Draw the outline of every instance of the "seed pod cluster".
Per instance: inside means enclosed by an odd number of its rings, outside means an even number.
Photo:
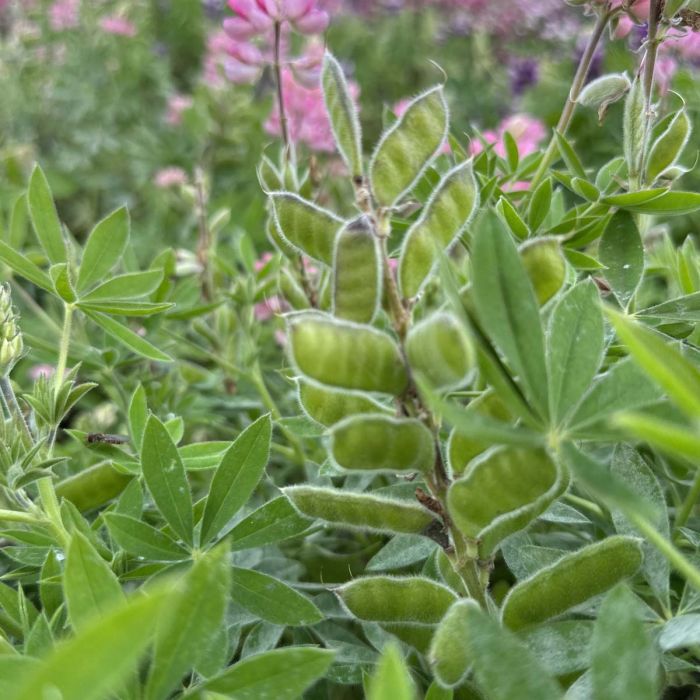
[[[308,417],[324,426],[329,427],[348,417],[359,414],[376,413],[391,414],[391,410],[372,398],[359,394],[331,389],[313,383],[300,378],[298,382],[298,390],[299,401],[303,411]]]

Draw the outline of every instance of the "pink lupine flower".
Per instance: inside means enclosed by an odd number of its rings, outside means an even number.
[[[548,133],[542,121],[525,114],[518,114],[505,118],[496,130],[486,130],[482,135],[485,141],[490,144],[494,144],[494,152],[501,157],[507,156],[503,139],[505,133],[509,132],[517,143],[520,156],[524,157],[536,151],[540,143]],[[474,156],[483,151],[483,144],[475,138],[470,145],[470,151]]]
[[[51,28],[55,31],[60,31],[76,27],[79,23],[79,0],[57,0],[51,4],[49,11],[49,21]]]
[[[255,319],[262,322],[282,313],[288,309],[285,301],[280,295],[274,295],[261,302],[256,303],[253,308]]]
[[[254,262],[254,270],[257,272],[261,271],[268,263],[273,257],[273,253],[268,251],[264,253],[261,257]]]
[[[235,16],[224,20],[224,28],[228,35],[235,39],[245,40],[257,35],[269,33],[275,23],[286,24],[291,24],[296,31],[303,34],[311,34],[322,33],[327,28],[329,21],[329,16],[327,12],[317,6],[316,0],[229,0],[228,4]]]
[[[181,167],[171,166],[162,169],[157,172],[154,177],[153,182],[155,186],[161,189],[166,189],[186,184],[187,182],[187,175]]]
[[[193,99],[191,96],[179,94],[175,94],[170,97],[168,101],[167,110],[165,120],[169,125],[176,126],[182,123],[183,113],[192,107],[193,103]]]
[[[130,37],[134,37],[137,32],[136,26],[131,22],[125,18],[115,15],[112,16],[107,16],[100,19],[99,24],[100,29],[106,33],[119,36]]]
[[[49,364],[38,364],[31,367],[28,372],[28,375],[31,380],[35,381],[42,377],[51,378],[55,373],[55,367]]]

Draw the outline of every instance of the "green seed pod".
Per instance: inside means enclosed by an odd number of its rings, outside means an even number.
[[[378,144],[370,164],[370,176],[371,188],[375,199],[380,206],[388,207],[394,204],[410,191],[435,156],[446,137],[448,126],[448,111],[442,86],[437,86],[415,98],[408,106],[403,114],[385,133]]]
[[[599,116],[602,118],[608,106],[620,100],[629,90],[631,86],[631,82],[625,73],[618,73],[605,75],[588,83],[581,93],[577,101],[582,105],[593,108],[598,110]]]
[[[405,577],[371,576],[356,579],[336,589],[336,593],[349,611],[356,617],[365,621],[382,622],[405,622],[429,625],[439,623],[457,596],[447,587],[430,579],[419,577]]]
[[[273,215],[269,215],[266,224],[266,235],[273,247],[288,258],[296,257],[297,253],[296,249],[291,246],[280,234]]]
[[[470,664],[467,641],[469,633],[468,614],[469,609],[479,605],[474,601],[469,599],[458,601],[452,605],[438,626],[431,643],[429,658],[435,677],[444,688],[451,688],[459,685],[466,675]]]
[[[429,382],[431,386],[437,389],[454,389],[464,385],[467,381],[475,363],[475,354],[472,343],[463,326],[455,316],[441,311],[431,315],[413,327],[408,334],[406,342],[406,352],[410,367]]]
[[[340,65],[331,53],[326,52],[324,57],[321,80],[325,103],[337,147],[351,174],[354,178],[361,177],[363,172],[361,138],[361,129],[356,106],[350,94],[346,80]]]
[[[370,323],[374,318],[378,310],[382,292],[382,262],[378,244],[370,219],[363,215],[349,222],[337,236],[334,254],[333,269],[333,312],[336,317],[360,323]]]
[[[629,178],[633,179],[639,176],[647,138],[646,128],[645,101],[644,90],[641,79],[637,77],[634,81],[625,101],[623,124],[623,143],[624,153],[628,168]]]
[[[292,275],[287,267],[282,267],[279,273],[278,284],[278,288],[281,294],[284,298],[294,310],[304,310],[310,308],[309,300],[301,286]]]
[[[64,498],[72,503],[82,512],[89,511],[102,505],[119,496],[134,477],[130,474],[126,474],[116,470],[108,461],[94,465],[56,484],[56,494],[59,499]]]
[[[320,262],[331,265],[336,236],[343,223],[341,219],[331,212],[320,207],[290,192],[271,192],[270,196],[273,206],[276,226],[281,237],[294,249]]]
[[[625,536],[613,536],[564,556],[553,564],[538,571],[532,576],[513,587],[504,602],[502,610],[503,624],[515,630],[546,621],[587,600],[606,591],[622,580],[631,577],[641,566],[643,557],[640,543],[637,539]]]
[[[443,178],[426,205],[419,219],[411,226],[404,239],[399,265],[399,280],[402,293],[405,297],[414,297],[420,292],[435,266],[440,251],[449,249],[455,242],[467,226],[478,206],[479,192],[472,168],[472,161],[468,160],[460,164],[447,173]]]
[[[263,156],[257,170],[258,179],[262,189],[266,192],[282,190],[284,187],[282,176],[277,168],[267,156]]]
[[[427,654],[429,650],[432,637],[434,633],[434,627],[422,624],[398,623],[379,623],[382,628],[406,644],[412,647],[422,654]]]
[[[366,396],[328,389],[299,378],[298,383],[300,405],[305,414],[313,420],[327,427],[331,426],[348,417],[353,415],[370,413],[375,414],[379,413],[392,414],[391,410],[382,404]]]
[[[423,532],[435,519],[431,513],[416,503],[387,498],[363,493],[357,493],[336,489],[301,485],[284,488],[283,492],[301,514],[312,518],[316,518],[348,528],[386,533],[403,533],[414,534]]]
[[[289,316],[289,344],[292,360],[301,374],[311,380],[327,386],[363,391],[400,395],[405,391],[408,384],[408,374],[398,347],[390,336],[369,326],[334,319],[324,314],[315,312],[302,312]]]
[[[691,123],[685,109],[681,109],[675,115],[664,132],[658,137],[651,147],[647,164],[646,181],[651,184],[664,172],[673,165],[682,152],[689,139],[691,131]]]
[[[508,447],[495,450],[472,463],[463,477],[453,483],[448,492],[448,508],[453,521],[467,537],[480,540],[482,555],[490,555],[500,541],[514,532],[525,527],[546,509],[562,491],[565,486],[561,471],[544,450]]]
[[[447,458],[452,474],[457,476],[462,474],[470,461],[490,447],[492,442],[463,435],[456,428],[451,431],[447,445]],[[465,412],[473,412],[502,421],[508,421],[511,417],[507,409],[496,393],[485,393],[467,405]]]
[[[399,419],[381,415],[358,415],[346,419],[332,427],[329,450],[332,458],[342,469],[398,472],[429,471],[435,464],[435,449],[433,436],[428,428],[416,419]]]
[[[566,260],[562,254],[559,242],[554,238],[540,237],[521,245],[519,251],[523,264],[533,285],[539,304],[543,305],[557,293],[563,285],[566,277]]]
[[[8,376],[15,364],[21,359],[24,347],[22,335],[18,323],[18,317],[13,310],[10,286],[7,284],[0,284],[0,377]]]

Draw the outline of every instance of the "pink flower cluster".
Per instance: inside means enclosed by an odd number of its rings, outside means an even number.
[[[506,157],[504,138],[506,132],[510,133],[517,145],[520,156],[524,157],[536,151],[540,144],[547,134],[547,129],[541,121],[526,114],[516,114],[502,120],[496,130],[486,130],[482,135],[487,144],[494,144],[494,152],[501,157]],[[471,144],[470,151],[473,156],[483,152],[484,147],[480,140],[474,139]]]
[[[99,25],[100,29],[106,33],[118,36],[130,37],[134,37],[137,32],[136,26],[126,18],[116,15],[111,15],[100,18]]]
[[[329,15],[325,10],[318,8],[316,0],[229,0],[228,4],[235,16],[224,20],[224,28],[228,35],[237,40],[246,40],[252,37],[269,34],[275,23],[283,24],[289,24],[298,32],[304,34],[315,34],[322,33],[327,28],[329,21]]]
[[[49,23],[52,30],[57,31],[62,31],[68,29],[75,28],[79,23],[80,0],[57,0],[49,7]]]

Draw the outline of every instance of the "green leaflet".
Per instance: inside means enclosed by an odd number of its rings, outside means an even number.
[[[459,685],[466,675],[471,662],[469,654],[469,614],[470,608],[478,608],[478,604],[474,600],[468,599],[455,602],[447,612],[437,628],[432,640],[429,655],[430,663],[434,674],[441,685],[447,689]]]
[[[130,226],[128,211],[125,207],[121,207],[107,216],[94,227],[86,243],[79,271],[76,287],[79,296],[98,282],[102,282],[111,270],[120,260],[128,243]]]
[[[439,622],[456,598],[455,594],[447,587],[430,579],[422,577],[403,577],[371,576],[356,579],[336,589],[336,593],[350,612],[361,620],[387,622],[408,622],[426,624],[434,624]]]
[[[416,419],[399,419],[381,415],[364,414],[347,418],[331,428],[329,450],[331,456],[337,465],[344,469],[355,470],[371,470],[397,472],[412,471],[426,472],[433,468],[435,461],[435,448],[433,436],[429,429]]]
[[[652,183],[668,168],[674,164],[687,144],[691,131],[691,123],[686,110],[681,108],[675,115],[666,129],[651,146],[647,160],[646,182]]]
[[[566,486],[566,481],[559,468],[543,449],[511,448],[499,449],[472,463],[463,477],[452,484],[448,492],[448,506],[450,515],[460,530],[470,538],[480,540],[483,553],[489,555],[501,540],[516,531],[525,527],[536,517],[545,511]]]
[[[566,276],[566,261],[562,253],[559,242],[555,238],[539,237],[520,245],[519,252],[523,266],[532,284],[539,306],[543,305],[553,297],[563,286]]]
[[[48,259],[52,264],[63,263],[67,260],[66,248],[61,226],[47,179],[40,166],[36,165],[30,178],[27,200],[31,221],[38,239]]]
[[[412,189],[419,178],[437,153],[447,135],[448,121],[448,112],[442,86],[437,86],[415,98],[407,107],[403,115],[385,133],[378,144],[371,161],[369,173],[372,192],[378,204],[385,207],[393,205]]]
[[[237,604],[241,605],[258,617],[277,625],[305,626],[320,622],[324,618],[317,607],[307,598],[282,582],[266,574],[250,569],[233,567],[231,597]]]
[[[614,214],[607,226],[599,244],[598,258],[606,267],[605,276],[623,307],[628,307],[642,279],[644,268],[644,252],[642,242],[636,222],[632,214],[624,210],[620,210]]]
[[[144,479],[156,505],[170,526],[188,544],[193,544],[193,520],[191,494],[181,457],[166,428],[156,416],[151,415],[146,424],[141,452],[141,462]]]
[[[301,485],[288,487],[282,491],[302,515],[312,518],[316,518],[353,529],[368,530],[391,533],[420,533],[436,521],[434,516],[416,503],[387,498],[371,494],[353,492],[337,489]]]
[[[236,439],[224,455],[213,476],[202,519],[200,540],[205,544],[216,537],[248,499],[257,485],[268,462],[272,428],[270,415],[266,414],[247,427]]]
[[[659,660],[651,640],[639,615],[639,603],[628,589],[620,584],[607,595],[600,609],[595,625],[591,647],[592,653],[591,670],[592,688],[596,700],[617,700],[623,696],[639,700],[654,700],[659,697],[657,687]]]
[[[398,347],[390,336],[369,326],[338,320],[317,312],[302,312],[288,317],[291,357],[298,370],[309,379],[328,386],[346,389],[401,395],[408,385],[408,374]]]
[[[343,224],[342,220],[334,214],[290,192],[273,192],[268,195],[272,202],[276,229],[287,244],[296,250],[322,263],[332,266],[335,240],[337,234]]]
[[[392,643],[385,647],[374,674],[369,681],[368,690],[366,696],[367,700],[385,700],[390,697],[394,700],[415,700],[416,692],[410,673],[398,644]]]
[[[402,294],[406,297],[413,297],[417,295],[434,269],[440,251],[448,250],[458,238],[467,226],[478,206],[479,195],[471,160],[459,164],[444,176],[426,204],[420,217],[411,227],[404,238],[399,264],[398,277]]]
[[[118,545],[131,555],[153,561],[181,561],[189,558],[191,554],[168,535],[145,522],[129,516],[117,513],[107,513],[103,516],[112,537]]]
[[[369,217],[363,215],[351,221],[341,230],[336,239],[333,263],[333,313],[336,317],[360,323],[370,323],[375,317],[380,305],[382,292],[382,263],[378,241]]]
[[[330,118],[330,122],[338,149],[351,174],[354,178],[361,177],[363,173],[361,135],[361,129],[356,107],[350,92],[340,64],[330,52],[326,51],[324,56],[321,80],[326,108]]]
[[[576,285],[563,296],[556,305],[551,315],[547,340],[547,362],[549,381],[549,404],[551,420],[554,425],[564,421],[567,415],[575,408],[595,377],[602,360],[604,345],[604,327],[598,291],[594,283],[589,281]]]
[[[464,639],[467,658],[471,661],[474,674],[479,686],[490,700],[561,700],[562,694],[560,687],[546,672],[532,652],[514,635],[500,626],[497,621],[476,606],[469,605],[462,608],[468,633]]]
[[[201,689],[242,700],[258,700],[267,697],[277,700],[297,700],[314,681],[323,676],[331,663],[335,654],[333,650],[297,646],[278,649],[246,658],[236,663],[218,675],[205,681]]]
[[[454,315],[444,312],[439,312],[433,314],[411,328],[406,340],[406,352],[410,368],[436,389],[455,389],[466,383],[475,363],[475,353],[472,343],[463,326]]]
[[[66,556],[66,564],[63,579],[64,590],[69,616],[74,629],[81,629],[95,617],[102,617],[124,598],[118,579],[104,560],[85,537],[79,532],[73,532]]]
[[[634,81],[625,101],[623,121],[623,147],[629,175],[631,179],[639,178],[647,137],[646,129],[645,100],[643,84],[641,77],[637,77]]]
[[[220,545],[197,560],[184,578],[172,603],[165,611],[158,625],[153,653],[153,658],[144,696],[148,700],[160,700],[168,696],[188,671],[195,665],[202,648],[212,633],[222,622],[229,599],[231,569],[228,546]]]
[[[629,537],[616,535],[584,547],[561,558],[553,564],[538,571],[532,576],[513,587],[503,603],[502,618],[505,625],[514,630],[543,622],[607,590],[622,580],[631,577],[642,565],[642,555],[639,540]]]
[[[389,414],[393,412],[382,404],[366,396],[324,388],[300,378],[298,382],[298,392],[299,402],[304,412],[308,417],[324,426],[329,427],[349,416],[370,413],[382,413]]]
[[[544,416],[547,412],[547,378],[545,362],[544,341],[537,300],[532,286],[513,241],[495,214],[489,214],[482,219],[476,229],[472,252],[473,300],[481,325],[502,351],[522,384],[526,394],[539,413]]]

